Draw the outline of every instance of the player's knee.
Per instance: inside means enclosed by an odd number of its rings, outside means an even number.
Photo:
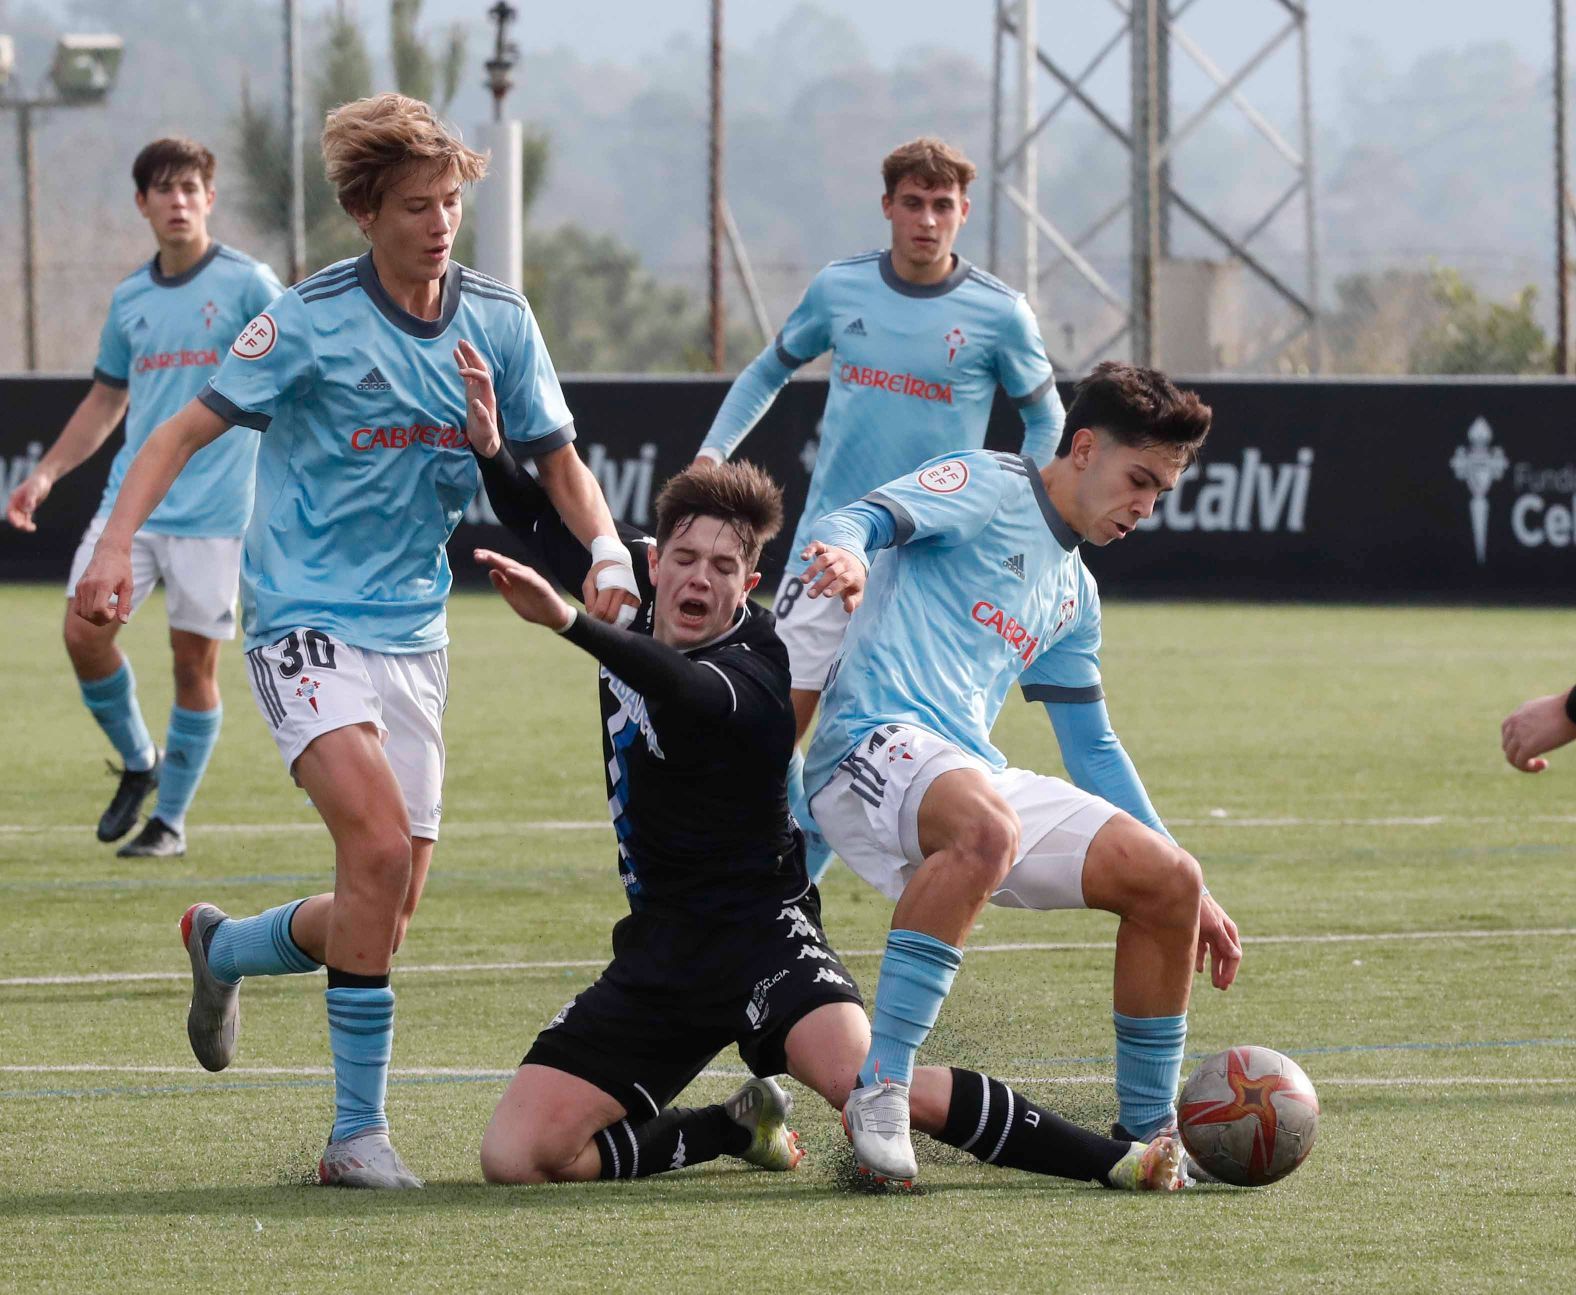
[[[1003,882],[1017,857],[1020,831],[1018,820],[1011,812],[989,807],[975,817],[963,839],[956,847],[962,865],[978,888],[986,894],[993,893]]]
[[[489,1183],[523,1185],[573,1181],[576,1177],[571,1170],[584,1148],[572,1149],[554,1144],[552,1140],[528,1139],[498,1133],[490,1127],[484,1137],[481,1149],[481,1164],[484,1177]]]
[[[412,869],[412,853],[409,839],[396,830],[385,829],[363,836],[341,852],[341,859],[350,866],[341,866],[338,885],[381,903],[391,901],[404,912]]]
[[[68,656],[80,675],[85,669],[97,674],[99,668],[114,656],[115,650],[112,639],[107,638],[102,627],[96,626],[69,612],[64,621],[62,636]]]
[[[1144,887],[1142,905],[1150,919],[1172,925],[1188,925],[1196,922],[1203,888],[1203,877],[1200,865],[1189,853],[1167,842],[1157,842],[1143,867]]]

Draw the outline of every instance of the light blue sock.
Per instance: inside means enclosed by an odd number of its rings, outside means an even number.
[[[1116,1087],[1121,1125],[1137,1140],[1147,1140],[1153,1134],[1173,1123],[1176,1117],[1175,1103],[1185,1045],[1187,1019],[1185,1015],[1146,1018],[1132,1017],[1113,1011],[1116,1039]]]
[[[961,950],[921,932],[894,929],[889,935],[880,971],[872,1027],[872,1045],[858,1076],[861,1086],[868,1086],[878,1079],[910,1084],[917,1052],[933,1027],[963,958]]]
[[[312,972],[321,965],[302,951],[290,934],[291,922],[295,912],[305,900],[301,899],[279,906],[249,918],[225,920],[212,928],[207,949],[208,966],[217,977],[229,983],[238,983],[245,975],[280,975]]]
[[[164,765],[160,775],[155,816],[177,830],[182,830],[186,812],[202,778],[219,735],[223,716],[222,705],[207,711],[194,711],[171,706]]]
[[[156,759],[156,751],[136,698],[134,675],[129,661],[123,661],[121,668],[105,679],[78,682],[83,701],[120,756],[127,770],[142,772],[152,768]]]
[[[807,872],[811,883],[818,884],[834,857],[831,848],[816,826],[810,813],[803,783],[804,760],[801,753],[796,746],[789,766],[787,776],[787,789],[790,809],[805,835]]]
[[[372,988],[352,987],[326,989],[330,1043],[334,1061],[336,1117],[330,1139],[335,1142],[369,1130],[388,1128],[385,1107],[388,1067],[391,1060],[395,995],[390,987]]]

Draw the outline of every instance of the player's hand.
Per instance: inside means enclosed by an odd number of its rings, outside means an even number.
[[[102,540],[96,547],[88,565],[74,592],[71,608],[79,616],[93,624],[102,626],[117,621],[124,623],[129,620],[132,605],[133,579],[129,550],[105,546]]]
[[[802,559],[809,560],[810,564],[800,578],[810,597],[841,597],[845,611],[851,613],[859,606],[862,599],[868,573],[865,565],[855,554],[843,549],[829,546],[819,541],[811,541],[800,555]]]
[[[1517,769],[1529,773],[1541,772],[1548,767],[1548,761],[1541,758],[1543,754],[1576,740],[1576,726],[1571,723],[1565,712],[1566,694],[1555,694],[1526,701],[1503,721],[1501,727],[1502,749],[1508,762]]]
[[[9,498],[5,517],[10,525],[20,531],[32,532],[37,530],[33,514],[49,495],[53,483],[48,474],[35,471],[13,490]]]
[[[484,359],[472,344],[462,338],[453,353],[466,393],[466,433],[475,451],[488,459],[496,455],[502,442],[498,424],[497,402],[490,371]]]
[[[1205,895],[1201,898],[1199,939],[1196,961],[1196,972],[1203,973],[1207,952],[1211,960],[1211,979],[1215,988],[1225,990],[1233,983],[1242,957],[1242,950],[1237,926],[1211,895]]]
[[[622,627],[627,625],[633,620],[640,603],[632,567],[629,563],[612,560],[595,563],[588,573],[582,589],[582,597],[588,613],[598,620]]]
[[[574,612],[545,579],[533,569],[493,551],[476,548],[473,556],[478,563],[488,568],[490,581],[514,611],[524,620],[558,631],[568,627]]]

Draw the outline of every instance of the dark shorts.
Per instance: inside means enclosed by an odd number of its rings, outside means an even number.
[[[758,1076],[778,1075],[786,1070],[785,1041],[791,1027],[822,1004],[862,1001],[857,985],[830,946],[820,923],[819,897],[813,886],[805,897],[754,920],[723,923],[694,922],[644,911],[625,916],[613,929],[613,960],[591,986],[565,1005],[537,1037],[521,1064],[545,1065],[580,1077],[620,1101],[632,1119],[645,1120],[667,1105],[728,1045],[736,1043],[747,1066]]]

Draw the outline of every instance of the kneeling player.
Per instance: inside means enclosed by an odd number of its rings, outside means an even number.
[[[803,838],[787,808],[786,777],[795,735],[787,656],[770,613],[750,602],[760,550],[781,525],[780,490],[749,464],[697,464],[669,481],[657,502],[657,540],[625,536],[647,550],[636,570],[643,599],[630,631],[600,624],[570,608],[535,571],[492,552],[478,552],[499,592],[524,619],[561,632],[598,659],[609,803],[618,840],[619,870],[633,912],[614,927],[614,959],[594,984],[566,1005],[536,1038],[493,1116],[480,1148],[487,1179],[508,1183],[643,1177],[731,1154],[773,1171],[793,1169],[802,1155],[786,1124],[792,1101],[770,1076],[786,1071],[842,1109],[869,1045],[869,1027],[857,989],[820,927],[818,895],[805,874]],[[1177,1186],[1179,1151],[1173,1138],[1147,1144],[1107,1139],[1068,1124],[981,1074],[930,1067],[915,1075],[914,1119],[919,1128],[986,1161],[1137,1190]],[[537,540],[548,565],[564,585],[579,578],[590,559],[494,437],[477,442],[490,499],[506,525]],[[688,1109],[669,1104],[731,1042],[756,1075],[722,1104]]]

